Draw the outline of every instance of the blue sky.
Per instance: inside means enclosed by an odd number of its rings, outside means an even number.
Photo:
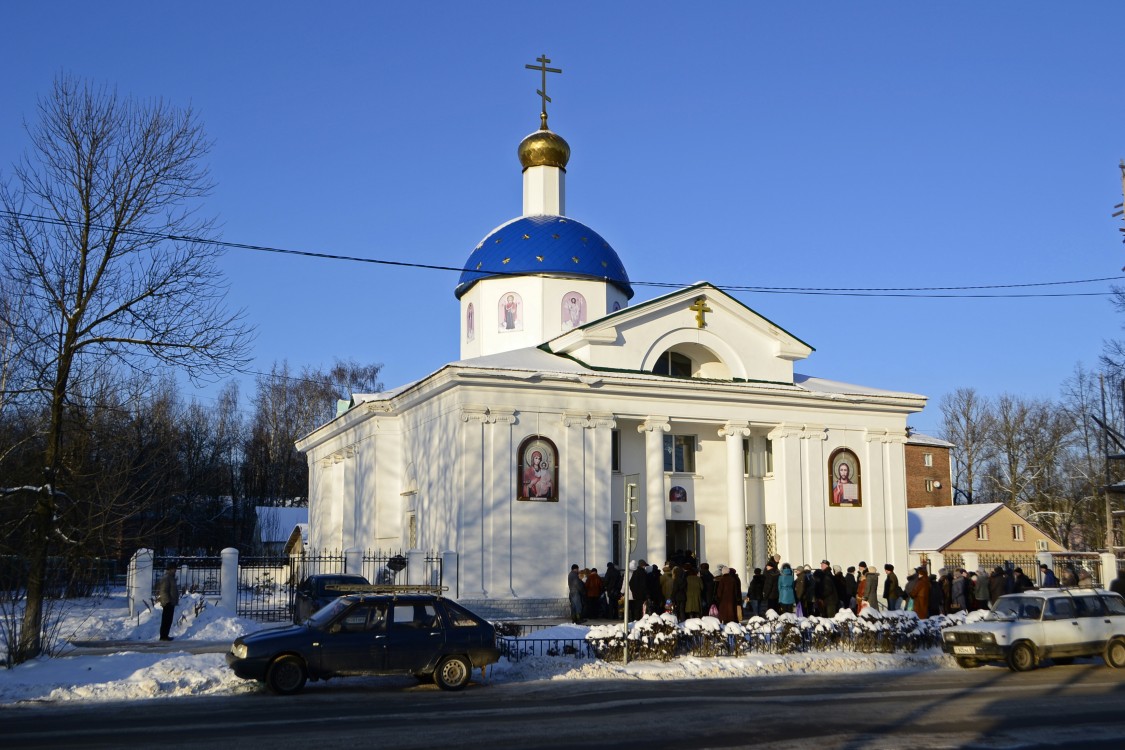
[[[1117,2],[773,3],[532,3],[60,2],[8,4],[0,52],[0,162],[5,170],[27,144],[22,125],[60,70],[113,85],[123,94],[193,105],[216,144],[209,163],[218,187],[206,205],[228,241],[458,267],[490,229],[521,213],[517,143],[538,126],[538,75],[523,68],[544,52],[565,72],[549,81],[551,126],[568,140],[567,213],[597,230],[618,251],[633,281],[777,287],[884,288],[1022,284],[1120,276],[1125,257],[1111,206],[1122,201],[1118,161],[1125,156],[1125,100],[1119,83],[1125,4]],[[817,349],[797,371],[843,381],[926,394],[932,405],[911,421],[919,430],[937,431],[939,397],[959,386],[1053,398],[1078,362],[1095,365],[1104,340],[1119,335],[1122,322],[1105,295],[998,299],[833,296],[737,292],[736,297]],[[256,370],[286,357],[293,366],[330,364],[334,356],[383,363],[387,388],[415,379],[458,357],[457,273],[297,258],[232,249],[223,262],[233,301],[257,327]],[[1041,289],[1106,294],[1111,281]],[[663,291],[639,285],[635,304]]]

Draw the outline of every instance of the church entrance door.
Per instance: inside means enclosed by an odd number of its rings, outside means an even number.
[[[668,557],[672,558],[677,551],[694,551],[699,558],[698,535],[698,524],[694,521],[666,521],[666,546]]]

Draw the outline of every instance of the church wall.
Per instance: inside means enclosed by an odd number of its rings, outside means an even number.
[[[344,524],[342,486],[347,460],[320,462],[315,469],[310,514],[317,537],[339,547],[345,525],[354,525],[357,547],[405,548],[408,513],[416,514],[420,549],[459,552],[459,598],[563,598],[566,574],[571,562],[600,569],[612,558],[612,522],[620,521],[625,544],[624,487],[626,475],[637,474],[641,501],[638,550],[625,559],[655,558],[646,526],[646,435],[636,430],[649,417],[670,420],[670,433],[696,436],[695,471],[665,474],[661,456],[658,500],[663,519],[699,522],[701,560],[745,568],[745,559],[732,559],[728,529],[727,447],[718,430],[728,423],[753,425],[751,471],[744,479],[746,523],[759,526],[759,551],[764,557],[764,524],[776,525],[778,550],[787,562],[816,564],[823,556],[839,564],[905,562],[905,497],[901,437],[905,420],[903,414],[788,403],[760,394],[752,401],[736,401],[699,388],[641,392],[626,386],[593,386],[547,380],[540,382],[486,380],[449,384],[415,401],[401,416],[360,419],[358,428],[315,449],[325,452],[350,440],[355,450],[351,478],[358,503]],[[559,448],[558,502],[517,501],[517,448],[526,437],[539,433]],[[834,449],[843,445],[855,452],[862,463],[863,504],[857,508],[829,508],[828,458]],[[613,424],[620,433],[620,472],[610,471]],[[767,434],[773,437],[774,473],[763,476]],[[672,505],[667,494],[672,486],[684,486],[689,501]],[[327,506],[340,508],[339,518]]]

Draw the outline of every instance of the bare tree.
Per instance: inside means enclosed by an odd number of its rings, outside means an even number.
[[[295,449],[295,441],[336,416],[338,401],[349,401],[352,393],[374,393],[383,389],[378,377],[381,364],[362,365],[352,360],[338,360],[328,369],[305,367],[299,375],[293,375],[287,362],[275,363],[268,375],[259,376],[254,402],[255,410],[246,450],[246,493],[264,504],[288,504],[307,496],[308,472],[306,459]]]
[[[34,518],[26,547],[30,566],[26,607],[17,659],[24,660],[40,653],[44,581],[50,544],[56,539],[58,503],[68,478],[62,460],[67,408],[74,375],[84,366],[122,366],[144,372],[162,364],[181,367],[194,379],[216,377],[245,362],[250,336],[239,315],[225,306],[226,287],[217,267],[219,246],[183,238],[211,238],[214,223],[196,216],[200,201],[212,186],[203,160],[211,146],[194,113],[159,101],[139,102],[64,75],[39,103],[39,123],[27,128],[32,148],[12,169],[13,179],[1,189],[0,253],[8,287],[24,290],[24,317],[11,331],[26,359],[28,379],[8,392],[39,398],[47,405],[42,485],[35,488]]]
[[[943,415],[942,437],[953,444],[954,481],[955,499],[961,495],[969,505],[976,501],[976,491],[985,465],[992,455],[991,435],[995,422],[990,403],[971,388],[959,388],[954,392],[943,397],[940,407]]]

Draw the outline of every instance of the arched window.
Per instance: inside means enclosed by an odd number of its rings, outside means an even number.
[[[693,364],[689,356],[670,350],[663,353],[656,362],[652,370],[654,374],[683,378],[691,378],[693,374]]]

